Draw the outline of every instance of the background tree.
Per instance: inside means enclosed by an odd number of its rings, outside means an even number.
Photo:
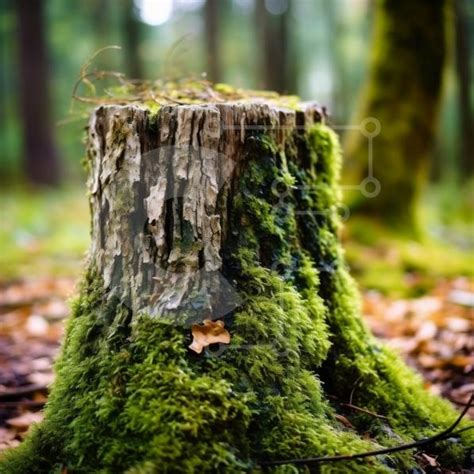
[[[359,121],[367,117],[375,117],[381,123],[381,133],[373,140],[373,174],[381,184],[380,192],[373,198],[364,198],[359,194],[356,205],[360,211],[410,232],[417,232],[417,205],[420,193],[425,185],[436,128],[445,56],[445,14],[446,2],[442,0],[376,0],[375,5],[375,23],[368,81],[358,113]],[[356,174],[359,181],[368,174],[368,151],[367,138],[356,130],[347,137],[346,154],[349,162],[348,175]],[[368,189],[369,194],[376,189]]]
[[[474,128],[473,109],[474,105],[472,95],[472,76],[471,71],[472,65],[471,46],[469,36],[469,6],[467,0],[454,0],[455,29],[455,60],[459,91],[458,95],[461,133],[460,136],[460,165],[461,175],[464,179],[471,177],[474,171]]]
[[[296,61],[291,45],[290,24],[290,9],[291,3],[287,0],[277,1],[257,0],[255,10],[255,22],[258,40],[261,46],[258,48],[259,52],[259,62],[261,69],[261,76],[263,79],[262,87],[271,90],[276,91],[281,93],[296,92],[297,86],[297,68],[295,67]]]
[[[44,24],[44,0],[19,0],[14,2],[16,7],[18,31],[18,54],[21,119],[24,138],[23,159],[25,175],[30,182],[36,184],[57,184],[59,179],[59,162],[54,140],[49,89],[49,75],[47,45]]]
[[[207,75],[208,79],[214,82],[219,82],[221,79],[221,69],[219,39],[219,7],[222,2],[221,0],[206,0],[204,13],[205,17],[206,52],[207,56]]]
[[[141,40],[141,22],[137,19],[134,4],[134,0],[125,0],[125,6],[123,16],[123,53],[126,65],[126,71],[128,76],[132,78],[140,79],[144,77],[142,64],[141,62],[139,49]]]

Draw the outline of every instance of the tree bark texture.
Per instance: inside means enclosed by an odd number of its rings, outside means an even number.
[[[287,109],[276,103],[254,99],[230,103],[163,106],[157,113],[138,106],[103,106],[92,115],[88,132],[89,191],[92,219],[91,249],[83,282],[70,320],[44,422],[2,464],[9,474],[67,469],[71,472],[261,472],[265,461],[363,451],[430,434],[450,425],[457,413],[445,402],[427,393],[416,376],[391,352],[379,344],[367,331],[361,320],[357,292],[347,270],[337,236],[339,225],[339,146],[335,135],[324,123],[325,115],[313,104]],[[345,463],[340,472],[399,472],[417,466],[417,459],[408,453]],[[467,431],[457,445],[432,447],[449,466],[460,466],[464,462],[471,433]],[[196,333],[213,326],[228,333],[226,342],[208,344],[203,352],[194,351]],[[303,466],[268,467],[273,472],[306,471]],[[366,410],[355,412],[343,404],[349,402]]]

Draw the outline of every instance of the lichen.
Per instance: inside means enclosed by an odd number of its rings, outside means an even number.
[[[56,365],[57,379],[47,404],[45,421],[36,427],[19,449],[8,453],[0,466],[0,471],[11,474],[67,471],[71,473],[240,472],[262,472],[261,461],[360,452],[434,434],[450,425],[458,414],[447,403],[425,392],[419,379],[393,354],[373,339],[361,320],[356,288],[345,267],[343,254],[336,235],[339,228],[337,183],[340,165],[339,147],[334,133],[324,125],[316,125],[304,136],[294,135],[285,150],[277,150],[270,138],[259,131],[246,137],[245,168],[238,180],[229,226],[240,231],[231,233],[222,250],[224,276],[235,283],[243,303],[224,319],[232,338],[229,346],[211,348],[199,356],[186,349],[191,341],[189,329],[131,312],[118,298],[107,298],[100,275],[91,268],[86,274],[69,321],[60,359]],[[321,472],[404,472],[418,465],[409,451],[397,454],[321,466]],[[465,432],[462,443],[447,442],[432,447],[449,467],[462,465],[471,434]],[[341,403],[349,401],[387,418],[379,418],[351,411]],[[270,469],[278,473],[309,472],[306,467],[287,465]],[[336,415],[344,415],[355,428],[347,428]]]

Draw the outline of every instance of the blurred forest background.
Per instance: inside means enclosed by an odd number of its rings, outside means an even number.
[[[82,68],[98,50],[88,70],[120,71],[131,78],[173,80],[181,78],[205,79],[244,88],[276,90],[324,105],[345,149],[343,180],[347,207],[340,210],[348,219],[342,236],[351,270],[363,290],[364,315],[377,336],[386,339],[423,373],[429,389],[462,403],[474,388],[474,350],[472,332],[474,300],[474,155],[473,93],[474,61],[474,0],[0,0],[0,374],[0,449],[18,444],[30,423],[42,417],[36,410],[43,406],[64,317],[70,313],[65,299],[72,294],[89,241],[89,214],[83,167],[85,126],[92,106],[71,99]],[[97,84],[97,94],[115,94],[114,81],[106,80]],[[374,180],[361,181],[372,174],[368,162],[370,135],[373,144]],[[80,84],[78,94],[85,95],[91,91]],[[27,400],[22,399],[25,386],[31,388]],[[1,394],[11,397],[2,405]]]
[[[304,100],[315,100],[328,108],[331,123],[346,146],[344,184],[358,184],[364,176],[363,162],[367,160],[368,140],[356,129],[365,118],[373,116],[381,122],[382,132],[374,141],[375,177],[381,181],[381,194],[370,200],[357,190],[345,193],[352,210],[348,236],[370,247],[389,227],[419,242],[427,236],[463,252],[457,261],[455,251],[448,259],[426,253],[426,242],[420,255],[408,256],[407,267],[435,263],[454,273],[473,245],[473,97],[474,3],[468,0],[377,2],[373,0],[88,0],[73,2],[58,0],[0,0],[1,67],[0,86],[0,180],[3,217],[0,234],[2,277],[22,275],[26,268],[30,274],[41,274],[45,267],[60,271],[77,260],[87,246],[88,220],[81,161],[84,155],[84,129],[91,106],[72,100],[72,92],[83,65],[100,49],[117,44],[121,49],[107,48],[95,57],[89,69],[121,71],[131,78],[151,79],[203,78],[244,88],[268,89],[300,96]],[[401,274],[394,270],[384,286],[377,265],[367,270],[368,285],[392,287]],[[353,257],[355,272],[367,259],[360,259],[361,248],[348,246],[349,258]],[[376,218],[359,225],[357,218],[366,215]],[[113,84],[102,80],[98,93]],[[406,184],[417,180],[420,172],[425,175],[420,184]],[[409,209],[416,198],[416,219]],[[354,177],[353,168],[363,172]],[[401,254],[411,253],[402,246]],[[389,224],[378,229],[378,222]]]

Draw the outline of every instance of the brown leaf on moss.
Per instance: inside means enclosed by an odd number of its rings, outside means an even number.
[[[202,324],[196,324],[192,326],[193,341],[189,346],[190,349],[199,354],[201,353],[204,348],[214,343],[221,343],[230,344],[230,334],[224,327],[224,322],[219,320],[215,321],[205,319]]]
[[[355,429],[354,425],[344,416],[339,414],[335,414],[335,418],[345,426],[348,428],[353,429]]]

